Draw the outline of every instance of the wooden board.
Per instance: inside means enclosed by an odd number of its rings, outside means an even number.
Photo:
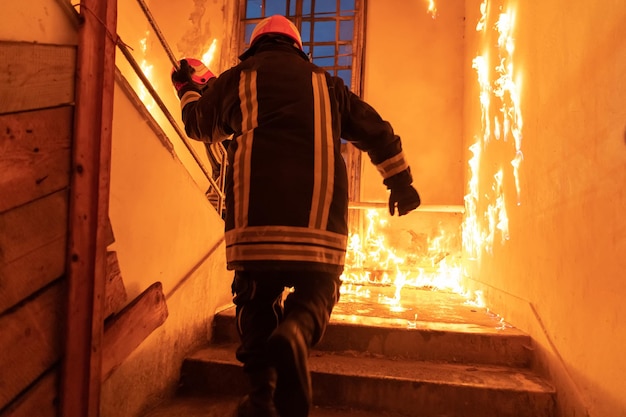
[[[2,369],[2,378],[0,378],[0,409],[4,408],[10,402],[21,392],[59,361],[61,354],[63,319],[65,310],[66,298],[65,285],[60,281],[44,291],[33,299],[28,301],[0,317],[0,369]]]
[[[111,223],[110,218],[108,218],[105,230],[105,239],[104,237],[105,242],[105,246],[109,246],[115,242],[115,238],[113,228]]]
[[[66,189],[55,193],[10,211],[0,214],[0,259],[0,263],[7,263],[35,250],[67,233],[68,205],[68,195]]]
[[[53,281],[63,276],[65,268],[65,259],[67,247],[66,236],[62,236],[8,263],[0,263],[0,314]]]
[[[0,116],[0,174],[0,213],[40,197],[68,186],[70,175],[70,160],[73,114],[73,107],[67,106],[59,108]]]
[[[104,318],[108,317],[112,314],[116,313],[122,309],[127,300],[127,295],[121,273],[117,256],[117,252],[113,251],[107,251],[107,279],[105,285],[105,295]]]
[[[76,58],[76,46],[48,45],[23,42],[10,42],[2,41],[0,45],[0,114],[52,107],[74,103],[74,93]]]
[[[56,417],[57,413],[58,379],[58,372],[55,366],[53,370],[45,374],[36,384],[23,394],[3,412],[0,412],[0,417]]]
[[[67,190],[63,190],[4,213],[0,214],[0,313],[12,306],[62,275],[65,269],[68,206],[67,199]]]
[[[165,297],[162,290],[161,282],[155,282],[122,311],[106,323],[105,328],[102,347],[102,376],[104,381],[156,328],[163,324],[168,316],[168,312]]]

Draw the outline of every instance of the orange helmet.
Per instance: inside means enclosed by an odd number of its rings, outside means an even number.
[[[205,65],[201,60],[194,58],[185,58],[191,67],[195,71],[190,75],[193,81],[198,84],[206,84],[208,80],[215,77],[215,76]]]
[[[243,59],[251,54],[254,45],[263,35],[272,34],[283,35],[293,40],[301,51],[303,51],[303,46],[301,36],[295,24],[285,17],[281,15],[273,15],[260,21],[253,30],[250,41],[250,48],[240,57]]]

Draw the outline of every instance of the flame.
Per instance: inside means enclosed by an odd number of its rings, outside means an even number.
[[[217,48],[217,38],[214,38],[206,52],[202,55],[201,60],[210,70]]]
[[[431,17],[434,19],[437,17],[437,8],[436,4],[434,0],[427,0],[428,4],[428,8],[427,10]]]
[[[510,237],[506,200],[505,179],[509,172],[513,175],[518,206],[521,200],[521,188],[519,174],[523,159],[522,146],[522,117],[520,96],[521,76],[514,77],[515,71],[513,56],[515,51],[514,32],[516,17],[512,10],[500,12],[494,25],[497,35],[497,64],[491,69],[487,52],[477,56],[473,61],[473,67],[476,71],[479,90],[479,100],[481,111],[481,133],[476,135],[476,142],[469,148],[473,155],[469,161],[470,177],[468,184],[468,192],[465,198],[465,215],[462,232],[464,252],[470,259],[479,260],[483,252],[491,254],[498,235],[500,244],[504,244]],[[493,175],[491,190],[486,192],[480,189],[480,177],[487,178],[484,172],[481,177],[481,154],[489,150],[491,138],[507,142],[512,137],[514,141],[514,154],[510,163],[512,168],[510,171],[500,166]],[[480,6],[481,17],[476,27],[477,31],[486,32],[490,9],[488,0],[484,0]],[[498,111],[491,108],[492,101],[498,102]]]
[[[147,79],[151,81],[152,85],[156,89],[157,87],[153,79],[153,65],[149,64],[146,58],[148,50],[148,39],[150,35],[150,31],[147,30],[144,38],[140,40],[140,49],[142,56],[140,67]],[[137,87],[138,91],[138,95],[140,99],[144,104],[147,110],[152,113],[152,111],[156,104],[154,100],[142,82],[138,81]]]
[[[515,14],[511,11],[500,14],[496,27],[499,33],[498,43],[501,53],[501,59],[500,64],[495,68],[499,76],[495,82],[494,95],[500,99],[501,103],[500,111],[502,115],[504,128],[501,136],[506,140],[511,136],[513,137],[515,146],[515,155],[511,162],[516,187],[517,201],[518,205],[521,204],[521,188],[519,178],[519,171],[523,156],[521,149],[522,143],[522,129],[523,125],[520,96],[521,76],[518,75],[517,80],[513,80],[514,69],[513,60],[513,55],[515,48],[514,40],[512,34],[514,28],[515,18]]]
[[[461,282],[463,269],[460,264],[460,256],[454,256],[453,242],[456,237],[441,229],[433,236],[424,237],[425,245],[421,244],[420,237],[410,231],[406,232],[406,240],[403,245],[390,245],[387,241],[389,223],[386,216],[381,215],[382,211],[370,208],[366,213],[366,223],[364,236],[354,233],[349,235],[345,267],[342,277],[343,284],[341,290],[342,294],[360,295],[370,298],[370,293],[366,286],[371,285],[394,286],[394,297],[382,297],[378,300],[380,304],[388,305],[391,312],[401,312],[406,310],[401,303],[401,292],[404,287],[421,288],[452,291],[465,296],[468,300],[472,299],[475,305],[482,303],[480,299],[464,289]]]
[[[478,22],[476,27],[476,31],[484,31],[486,27],[486,23],[488,15],[488,9],[489,1],[487,0],[483,0],[483,1],[480,6],[481,17]]]

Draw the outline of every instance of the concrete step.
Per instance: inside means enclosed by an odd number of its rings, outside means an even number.
[[[466,363],[497,365],[525,368],[529,366],[532,352],[531,343],[529,336],[510,326],[501,326],[496,323],[422,321],[388,317],[371,317],[333,313],[330,323],[322,340],[316,349],[323,351],[352,351],[388,357],[432,361],[443,361],[453,363]],[[212,343],[234,343],[239,340],[236,329],[234,308],[230,308],[216,315],[213,325]]]
[[[159,406],[144,417],[232,417],[240,400],[239,396],[223,396],[217,397],[201,396],[180,396]],[[313,407],[309,417],[407,417],[404,415],[393,413],[368,411],[345,408],[335,408]]]
[[[314,393],[314,405],[322,407],[343,407],[380,412],[396,413],[411,416],[434,417],[552,417],[554,411],[555,391],[548,383],[527,370],[500,366],[466,365],[417,360],[396,360],[386,357],[378,357],[366,352],[338,353],[316,350],[311,353],[310,362]],[[244,395],[248,386],[240,364],[235,358],[236,344],[214,345],[199,351],[185,360],[181,372],[181,392],[186,394],[223,395]]]

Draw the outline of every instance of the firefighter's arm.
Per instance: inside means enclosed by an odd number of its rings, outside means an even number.
[[[353,93],[344,86],[342,102],[343,106],[342,117],[342,137],[352,143],[359,149],[367,153],[371,161],[375,166],[383,178],[383,182],[390,191],[389,202],[389,212],[393,216],[397,207],[399,217],[417,208],[421,203],[420,196],[412,185],[413,180],[408,162],[402,149],[402,143],[400,137],[394,133],[391,124],[383,120],[376,110]]]
[[[214,85],[217,78],[201,61],[193,59],[184,59],[180,61],[179,69],[172,69],[172,82],[180,100],[182,118],[187,136],[193,139],[210,143],[219,142],[229,137],[230,133],[224,131],[218,127],[219,113],[218,102],[215,98]],[[203,104],[199,103],[202,97]]]

